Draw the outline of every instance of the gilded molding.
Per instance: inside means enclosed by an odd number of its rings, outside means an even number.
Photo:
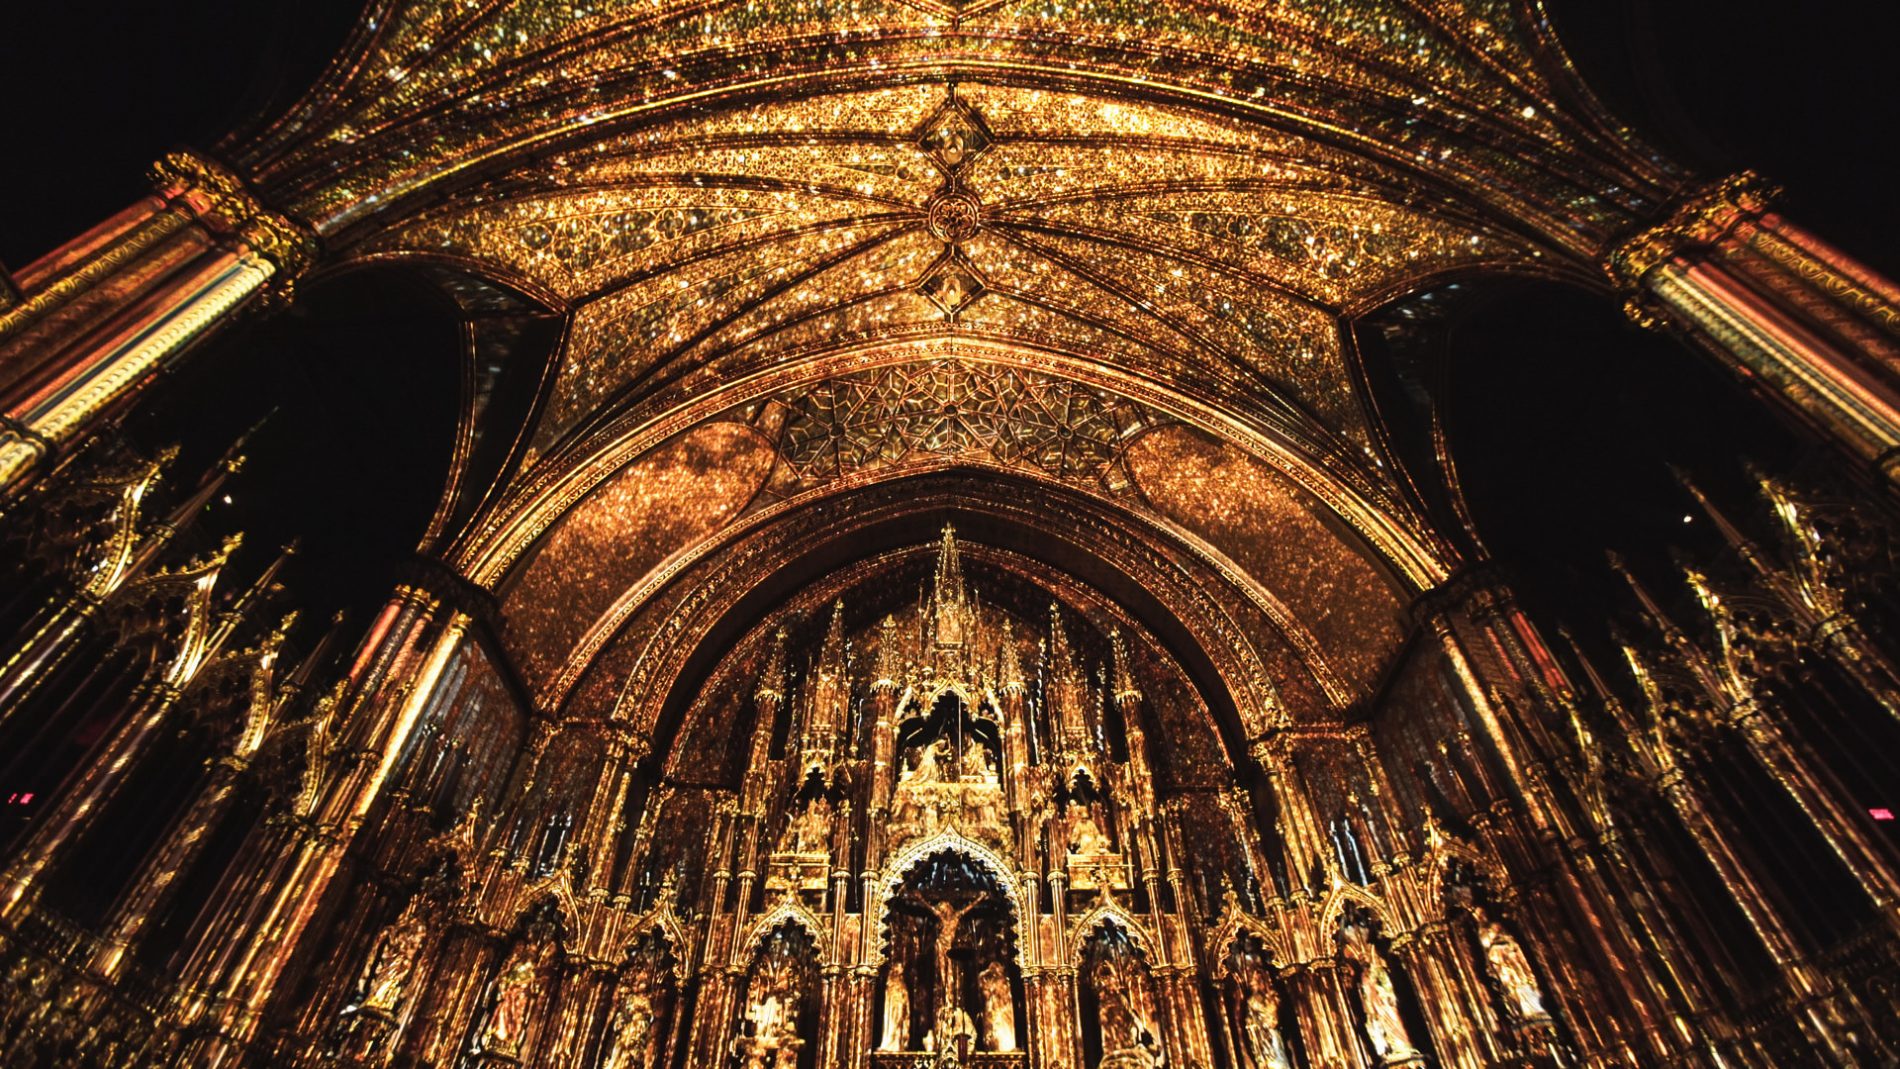
[[[321,249],[314,231],[265,205],[242,178],[217,161],[186,149],[167,154],[151,166],[150,176],[157,191],[175,206],[180,207],[213,232],[234,238],[271,264],[280,280],[291,281],[314,263]]]
[[[1741,224],[1761,217],[1781,195],[1780,189],[1750,170],[1705,185],[1683,198],[1667,220],[1635,235],[1615,247],[1605,259],[1605,269],[1614,285],[1628,297],[1643,293],[1645,280],[1654,268],[1679,254],[1717,246]]]

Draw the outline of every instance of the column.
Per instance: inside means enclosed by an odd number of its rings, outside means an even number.
[[[0,877],[0,916],[11,917],[30,906],[55,858],[87,833],[124,784],[202,668],[226,648],[248,617],[267,599],[285,558],[281,556],[223,612],[212,614],[213,595],[224,566],[240,542],[234,535],[209,557],[179,574],[191,577],[191,599],[177,625],[176,648],[164,651],[164,659],[129,701],[130,711],[46,814]]]
[[[239,176],[204,156],[182,151],[163,158],[152,169],[156,192],[19,273],[20,302],[0,313],[0,406],[0,498],[11,496],[50,458],[83,434],[105,411],[138,392],[191,343],[258,295],[273,277],[281,283],[298,275],[317,255],[317,239],[308,229],[265,207]]]
[[[255,872],[236,881],[247,892],[226,901],[219,922],[206,930],[184,967],[181,986],[190,993],[180,1010],[198,1035],[191,1058],[197,1065],[220,1066],[237,1062],[272,994],[344,862],[346,851],[435,699],[438,684],[466,634],[471,618],[422,589],[400,586],[370,632],[350,674],[326,746],[320,747],[321,771],[288,836],[266,828],[276,847],[254,856]]]
[[[1627,297],[1630,314],[1639,324],[1680,328],[1746,381],[1756,385],[1799,418],[1876,469],[1889,482],[1900,478],[1900,289],[1781,217],[1771,207],[1776,192],[1757,176],[1746,172],[1711,184],[1685,197],[1670,219],[1622,244],[1608,255],[1606,269]]]

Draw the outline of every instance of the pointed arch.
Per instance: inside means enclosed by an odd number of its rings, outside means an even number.
[[[968,860],[991,875],[1001,889],[1011,924],[1018,934],[1014,942],[1016,963],[1019,969],[1026,968],[1023,933],[1028,922],[1018,885],[1019,876],[1010,864],[996,851],[955,831],[947,829],[910,843],[895,854],[887,864],[879,898],[875,948],[871,968],[881,968],[888,961],[890,950],[889,904],[899,892],[905,880],[916,867],[937,854],[950,853]]]

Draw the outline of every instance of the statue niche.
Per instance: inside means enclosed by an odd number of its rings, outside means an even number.
[[[1005,800],[999,765],[998,711],[986,708],[987,715],[972,715],[962,696],[948,689],[935,700],[927,714],[913,713],[902,725],[899,736],[896,783],[893,787],[891,837],[893,847],[949,829],[1000,849],[1006,846]]]
[[[1021,982],[1013,958],[1014,934],[1007,896],[989,872],[960,854],[947,851],[929,857],[914,867],[886,904],[889,955],[884,972],[877,1051],[880,1055],[943,1051],[964,1059],[975,1053],[1012,1053],[1022,1048],[1016,1022],[1022,1019]]]
[[[766,886],[768,890],[824,891],[832,864],[832,841],[837,815],[832,799],[824,792],[821,779],[815,773],[793,800],[770,858]]]
[[[1422,1064],[1425,1056],[1414,1044],[1394,975],[1377,940],[1377,921],[1362,910],[1350,909],[1341,919],[1335,938],[1341,960],[1350,970],[1361,1019],[1362,1032],[1380,1066]]]
[[[816,1057],[815,1040],[819,1023],[817,945],[810,933],[788,920],[763,938],[748,971],[730,1049],[738,1069],[811,1069]]]
[[[1084,1049],[1088,1064],[1103,1069],[1153,1069],[1163,1064],[1162,1029],[1152,974],[1146,957],[1126,929],[1112,922],[1102,924],[1083,947],[1080,976]]]
[[[1132,884],[1124,855],[1110,838],[1105,823],[1109,808],[1092,780],[1082,771],[1073,776],[1063,798],[1065,860],[1072,890],[1087,892],[1105,888],[1115,891],[1127,891]]]
[[[1223,992],[1228,1034],[1235,1051],[1235,1063],[1242,1069],[1293,1069],[1294,1062],[1288,1037],[1297,1035],[1297,1028],[1288,1027],[1281,995],[1267,951],[1258,938],[1243,934],[1233,942],[1225,963],[1226,975]]]
[[[599,1069],[643,1069],[666,1064],[665,1039],[676,1000],[672,948],[657,928],[638,940],[628,955],[613,994],[612,1007],[600,1045]]]

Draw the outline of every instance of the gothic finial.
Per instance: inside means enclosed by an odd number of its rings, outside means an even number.
[[[1073,668],[1073,659],[1068,639],[1062,623],[1059,601],[1051,600],[1049,612],[1049,638],[1051,663],[1059,670],[1065,672]]]
[[[844,607],[841,599],[834,602],[832,615],[823,648],[823,657],[828,660],[833,656],[834,652],[841,657],[844,643],[843,620]]]
[[[942,527],[940,547],[935,579],[935,593],[939,602],[961,603],[967,598],[953,526],[947,523]]]
[[[1142,695],[1133,678],[1126,644],[1119,629],[1113,629],[1110,634],[1112,659],[1111,678],[1110,682],[1112,696],[1119,705],[1141,701]]]
[[[1019,655],[1013,635],[1013,626],[1006,617],[1003,622],[1000,642],[998,675],[1000,684],[1004,689],[1019,693],[1026,688],[1026,682]]]
[[[899,647],[898,626],[894,618],[888,614],[881,623],[875,673],[874,688],[895,688],[902,673],[903,658]]]
[[[783,700],[787,671],[786,648],[786,631],[781,627],[776,629],[771,639],[766,664],[760,674],[755,696],[760,699]]]

